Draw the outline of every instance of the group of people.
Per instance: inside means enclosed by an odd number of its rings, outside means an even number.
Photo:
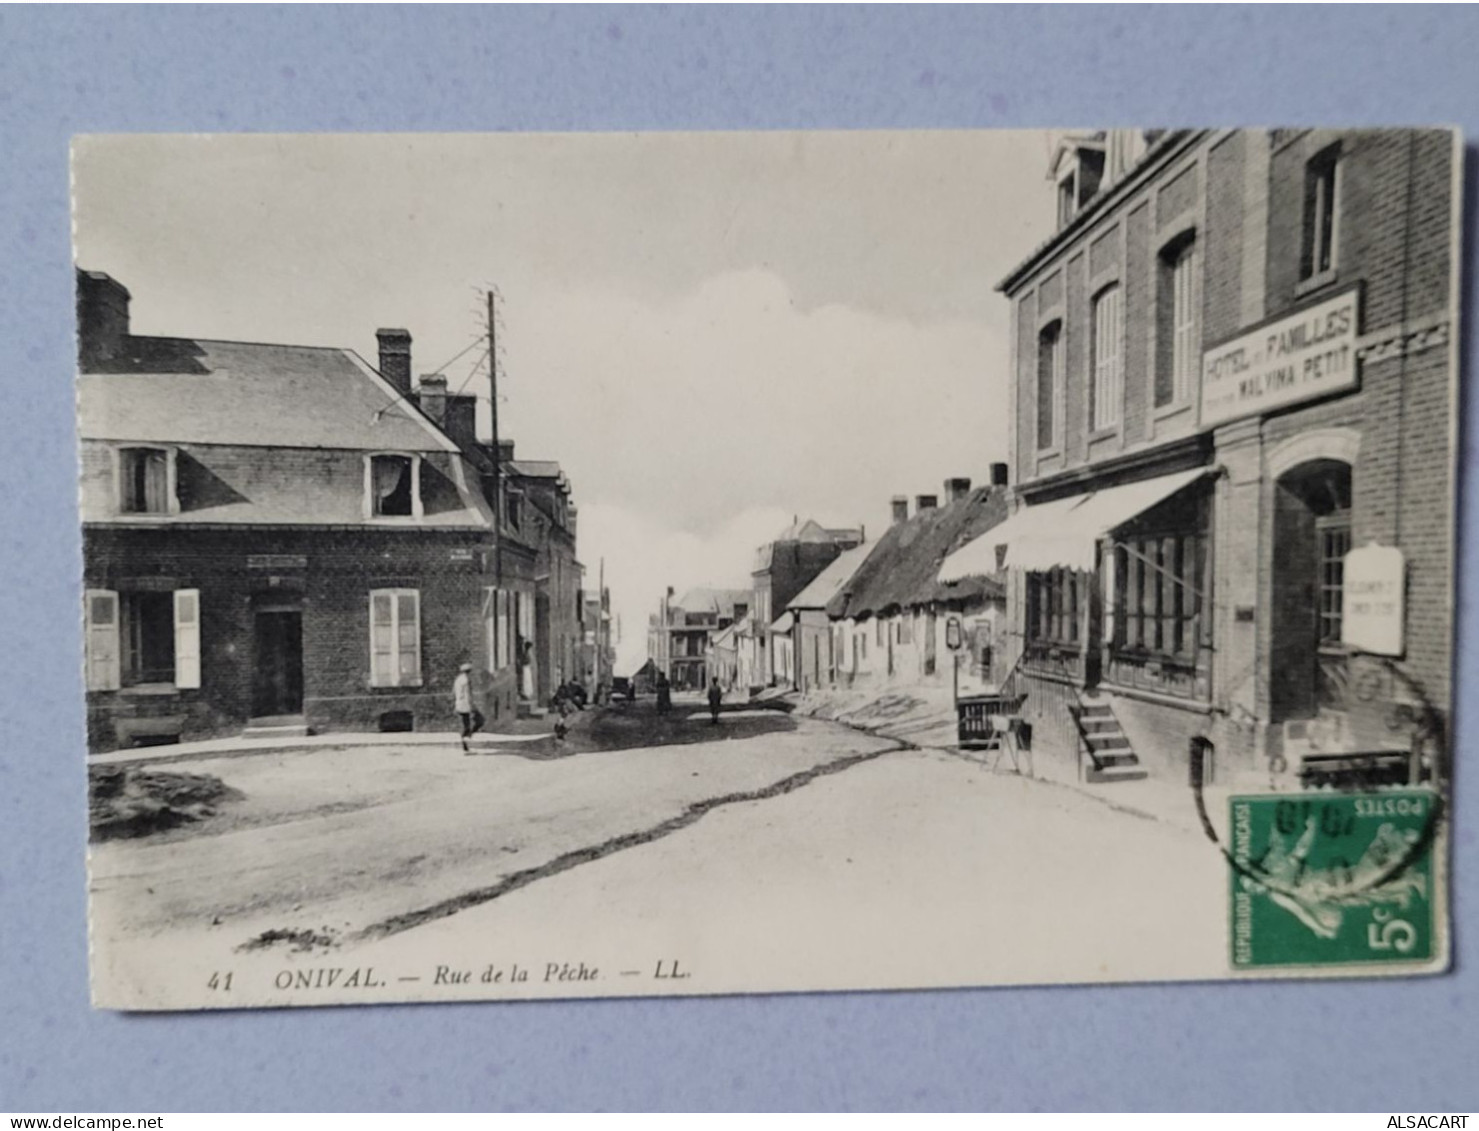
[[[665,674],[659,672],[656,678],[657,711],[661,715],[667,715],[671,710],[671,686]],[[717,679],[711,679],[707,691],[707,697],[711,725],[718,725],[723,695]]]
[[[462,663],[452,686],[453,709],[460,721],[463,753],[471,754],[470,739],[487,721],[474,702],[471,676],[472,664]],[[572,681],[560,684],[550,701],[556,713],[554,731],[556,738],[563,738],[568,731],[568,715],[585,708],[588,702],[588,694],[581,684]],[[668,715],[672,708],[671,686],[666,674],[659,672],[656,678],[656,707],[659,715]],[[711,679],[707,691],[711,725],[718,725],[723,693],[716,679]],[[629,701],[635,700],[635,686],[629,683],[627,695]]]

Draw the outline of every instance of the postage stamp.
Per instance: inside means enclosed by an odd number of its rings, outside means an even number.
[[[1231,878],[1232,958],[1235,968],[1415,963],[1434,957],[1433,848],[1442,802],[1432,790],[1396,790],[1307,796],[1240,796],[1229,799],[1233,844]]]

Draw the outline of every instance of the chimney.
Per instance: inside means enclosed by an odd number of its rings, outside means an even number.
[[[971,483],[970,478],[951,478],[944,481],[944,498],[951,503],[964,499],[970,493]]]
[[[76,304],[79,364],[83,371],[95,370],[127,355],[127,342],[130,335],[129,306],[131,296],[123,285],[105,273],[80,270],[76,274],[77,289]]]
[[[451,394],[446,397],[445,417],[442,426],[447,435],[462,448],[469,450],[477,446],[476,423],[476,396],[467,394]]]
[[[936,508],[938,504],[938,500],[936,496],[932,495],[918,495],[916,498],[916,515]]]
[[[376,331],[379,348],[379,369],[382,376],[386,379],[403,395],[409,395],[411,391],[411,334],[403,329],[381,328]]]
[[[513,440],[499,440],[498,445],[498,457],[500,463],[512,461],[514,458],[514,450],[515,446]]]
[[[436,424],[445,429],[447,404],[447,379],[443,374],[421,375],[419,382],[417,396],[418,403],[424,414]]]
[[[991,481],[991,486],[996,487],[1006,487],[1008,484],[1008,465],[1003,462],[991,463],[990,469]]]
[[[891,499],[892,522],[896,524],[905,521],[908,516],[908,502],[907,497],[901,496],[896,496]]]

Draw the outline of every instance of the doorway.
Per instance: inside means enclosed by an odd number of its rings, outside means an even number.
[[[1348,669],[1341,644],[1344,557],[1351,545],[1351,467],[1341,460],[1321,459],[1298,465],[1275,482],[1269,686],[1271,720],[1275,722],[1314,718],[1323,713],[1344,711]]]
[[[253,713],[255,717],[295,715],[303,711],[302,610],[274,607],[256,609],[254,617],[255,663],[253,702]]]

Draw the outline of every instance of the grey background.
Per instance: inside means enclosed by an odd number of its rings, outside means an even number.
[[[1417,982],[1115,987],[338,1009],[137,1018],[91,1012],[87,995],[74,452],[67,142],[76,131],[855,128],[1207,124],[1458,124],[1479,135],[1479,13],[1471,8],[884,8],[695,9],[275,8],[0,8],[0,353],[6,397],[0,532],[0,1111],[822,1108],[1473,1110],[1479,1103],[1472,1058],[1479,991],[1470,942],[1479,921],[1478,795],[1466,767],[1474,711],[1459,710],[1454,975]],[[1476,613],[1461,600],[1458,699],[1472,694]],[[1465,366],[1479,325],[1466,287]],[[1463,524],[1476,523],[1472,468],[1466,468]],[[1476,572],[1466,554],[1463,591]]]

